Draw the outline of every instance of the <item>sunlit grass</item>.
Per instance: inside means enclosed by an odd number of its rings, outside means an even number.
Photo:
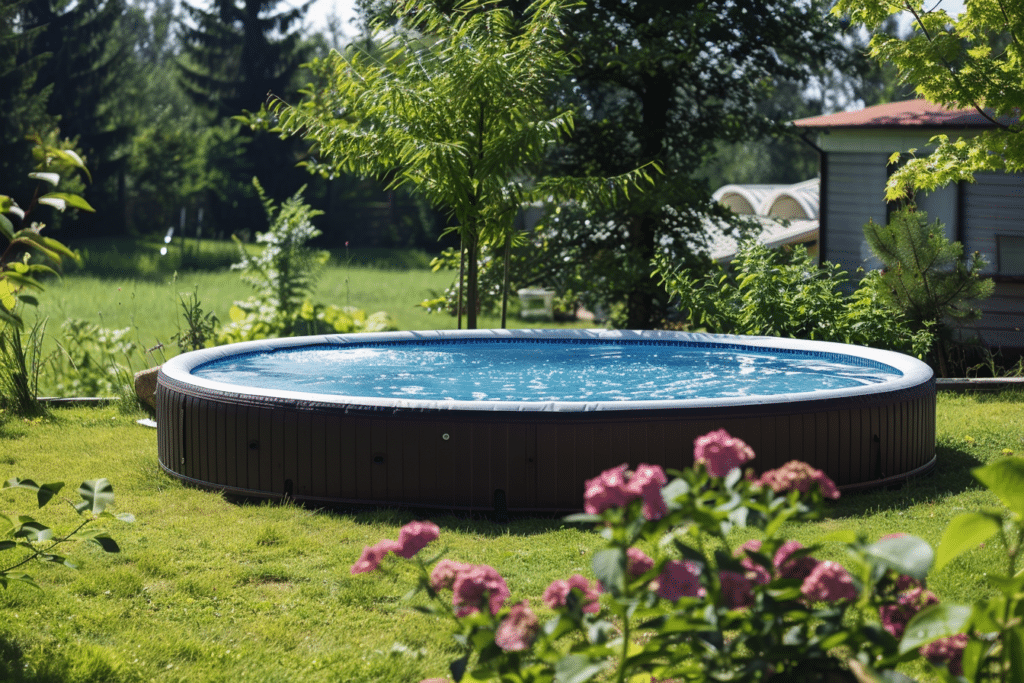
[[[385,537],[396,538],[398,528],[415,517],[405,510],[317,511],[290,505],[238,505],[212,493],[188,488],[160,473],[156,458],[156,434],[113,408],[56,410],[50,418],[31,423],[10,418],[0,426],[0,479],[19,476],[71,484],[104,475],[114,482],[117,511],[133,512],[136,523],[108,525],[123,551],[112,556],[84,546],[70,551],[80,570],[36,565],[30,569],[43,591],[17,586],[0,593],[0,680],[81,683],[113,681],[415,681],[444,674],[454,651],[446,628],[401,603],[412,575],[409,563],[387,560],[387,573],[353,576],[348,571],[363,547]],[[786,534],[810,545],[835,530],[852,529],[874,538],[899,530],[936,542],[949,519],[961,511],[994,504],[995,500],[972,482],[968,469],[1014,453],[1024,453],[1024,396],[1018,393],[987,396],[940,396],[938,410],[938,469],[899,489],[848,496],[829,506],[826,520],[787,527]],[[590,555],[601,543],[596,533],[565,526],[558,518],[516,519],[504,526],[482,517],[435,516],[449,558],[492,565],[508,580],[513,600],[528,599],[538,610],[547,583],[578,572],[590,575]],[[997,546],[969,552],[930,578],[930,586],[943,600],[968,601],[985,593],[984,575],[1003,561]],[[0,513],[29,512],[34,506],[30,493],[4,490],[0,495]],[[843,549],[828,543],[819,555],[843,561]],[[53,520],[48,506],[39,517]]]

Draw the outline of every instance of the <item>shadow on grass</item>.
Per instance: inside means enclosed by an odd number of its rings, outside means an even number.
[[[54,673],[37,672],[34,668],[27,665],[24,660],[24,654],[20,647],[0,635],[0,680],[9,683],[65,683],[65,677]]]
[[[971,474],[971,470],[985,464],[974,455],[959,449],[947,446],[936,446],[936,466],[931,472],[923,476],[910,479],[901,485],[857,493],[844,494],[841,499],[827,508],[826,518],[838,518],[860,516],[879,510],[904,508],[921,502],[932,501],[961,493],[980,486]]]

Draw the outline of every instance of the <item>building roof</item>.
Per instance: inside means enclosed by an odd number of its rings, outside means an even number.
[[[762,229],[752,237],[770,248],[816,240],[818,235],[818,207],[819,179],[815,178],[791,185],[744,185],[732,184],[721,187],[713,195],[714,199],[736,213],[753,217]],[[709,220],[706,226],[706,236],[710,258],[717,261],[731,261],[739,250],[738,241],[716,222]]]
[[[794,125],[801,128],[889,128],[908,127],[931,128],[968,128],[989,127],[994,124],[973,108],[967,109],[951,110],[923,99],[900,101],[868,107],[859,111],[843,112],[801,119],[793,121]]]

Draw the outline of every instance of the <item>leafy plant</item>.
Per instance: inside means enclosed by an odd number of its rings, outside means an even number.
[[[953,337],[959,322],[978,318],[982,314],[973,304],[991,295],[995,283],[979,276],[986,262],[978,251],[965,260],[961,243],[946,239],[943,225],[939,221],[929,224],[925,213],[910,207],[903,207],[894,213],[886,227],[870,221],[864,226],[864,233],[872,252],[885,264],[881,274],[872,282],[882,301],[901,313],[904,319],[913,330],[931,330],[936,335],[934,349],[939,370],[943,377],[950,377],[949,347],[959,341]]]
[[[50,364],[53,374],[53,383],[60,396],[96,396],[105,397],[126,395],[125,387],[132,386],[133,368],[136,362],[145,365],[144,350],[140,344],[131,338],[131,328],[111,329],[80,319],[68,319],[61,326],[60,352],[54,355]]]
[[[931,343],[930,328],[912,329],[898,311],[884,305],[876,285],[878,275],[868,274],[852,294],[844,294],[848,276],[837,264],[825,263],[819,266],[801,245],[789,251],[772,250],[752,240],[743,242],[735,259],[726,267],[718,266],[707,277],[697,278],[684,269],[677,269],[668,255],[660,255],[655,261],[655,271],[671,297],[679,300],[679,308],[690,325],[718,333],[790,337],[859,344],[905,352],[920,357],[927,353]]]
[[[237,302],[231,312],[232,324],[238,323],[246,314],[256,312],[272,333],[263,336],[287,336],[291,334],[296,317],[304,301],[315,287],[318,271],[330,257],[327,252],[308,248],[305,243],[321,234],[312,223],[312,219],[323,212],[313,209],[302,200],[303,187],[278,207],[267,197],[256,178],[252,180],[263,204],[270,226],[267,232],[257,234],[256,242],[265,246],[257,256],[250,256],[237,238],[233,236],[238,246],[240,259],[231,269],[242,271],[242,279],[257,292],[247,302]],[[240,319],[236,308],[244,313]]]
[[[8,588],[11,582],[21,582],[39,588],[32,578],[20,569],[35,561],[55,563],[75,569],[74,564],[65,557],[54,552],[58,547],[73,541],[94,543],[107,552],[119,552],[120,548],[107,531],[101,528],[86,528],[102,518],[117,519],[127,522],[135,521],[131,514],[114,515],[106,510],[114,501],[113,487],[105,478],[83,482],[77,491],[82,500],[78,503],[64,499],[83,520],[69,532],[59,534],[43,523],[30,516],[22,515],[15,517],[0,514],[0,554],[0,558],[8,558],[7,552],[19,556],[0,566],[0,587]],[[39,509],[57,498],[64,486],[64,482],[38,484],[28,479],[12,478],[3,483],[2,489],[18,488],[35,492]]]
[[[418,583],[409,597],[424,592],[431,604],[416,608],[450,623],[461,652],[449,668],[455,681],[619,681],[817,681],[852,670],[872,681],[876,671],[889,671],[889,681],[901,679],[890,671],[899,663],[931,654],[957,667],[957,642],[941,656],[927,648],[928,638],[907,647],[893,631],[908,590],[918,597],[935,553],[922,539],[898,534],[875,541],[844,534],[849,556],[848,565],[815,559],[819,546],[805,547],[782,536],[785,523],[820,518],[823,499],[840,496],[833,483],[822,473],[797,460],[757,476],[742,469],[755,457],[748,445],[720,430],[695,440],[695,468],[677,472],[671,483],[659,466],[642,464],[630,471],[625,463],[585,482],[584,513],[565,518],[567,522],[595,525],[605,543],[590,562],[596,582],[579,574],[551,583],[542,599],[556,614],[543,625],[525,601],[508,607],[509,588],[495,568],[418,555],[440,532],[431,522],[412,522],[401,529],[398,541],[387,539],[365,549],[351,571],[355,574],[377,570],[388,553],[414,560]],[[763,537],[730,549],[728,532],[745,527],[761,530]]]
[[[179,292],[178,296],[187,329],[182,330],[180,324],[176,334],[172,335],[171,339],[175,342],[181,352],[193,351],[205,348],[208,341],[212,341],[215,337],[218,320],[216,315],[211,311],[203,312],[202,303],[198,295],[198,285],[196,285],[192,293],[184,292]]]
[[[479,260],[483,247],[510,249],[513,243],[515,215],[525,203],[573,198],[604,203],[613,202],[617,193],[650,178],[641,170],[610,178],[549,178],[533,182],[528,179],[543,160],[550,146],[570,134],[574,118],[567,108],[551,109],[549,93],[556,82],[569,74],[574,61],[561,47],[564,35],[562,18],[570,4],[565,0],[535,0],[519,20],[508,8],[479,0],[457,0],[451,3],[423,3],[416,0],[397,0],[390,9],[397,26],[374,21],[372,41],[380,41],[377,53],[352,48],[346,55],[334,53],[309,65],[314,77],[303,102],[294,107],[276,99],[268,110],[248,118],[253,125],[277,125],[286,134],[300,134],[314,142],[318,161],[309,166],[327,176],[343,171],[384,180],[390,188],[409,185],[433,206],[449,212],[466,252],[467,327],[476,328]]]
[[[0,332],[0,408],[12,410],[13,413],[23,417],[36,417],[45,413],[43,405],[38,401],[40,374],[47,361],[42,355],[42,345],[46,327],[46,319],[36,322],[27,332],[16,326],[10,325]]]

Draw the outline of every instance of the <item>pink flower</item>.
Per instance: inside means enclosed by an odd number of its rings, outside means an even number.
[[[649,520],[657,520],[668,514],[668,508],[661,494],[661,489],[668,481],[662,468],[656,465],[640,464],[629,480],[626,490],[644,501],[643,510],[644,517]]]
[[[950,672],[958,676],[963,674],[962,659],[963,652],[968,642],[968,636],[964,634],[957,634],[934,641],[920,648],[919,653],[933,663],[945,662]]]
[[[913,588],[920,588],[922,584],[918,580],[906,575],[899,575],[896,581],[896,590],[900,592],[906,591]]]
[[[585,482],[584,503],[584,510],[589,514],[597,514],[611,507],[620,507],[626,505],[633,496],[626,489],[625,473],[629,465],[623,464],[618,467],[606,470],[596,477]]]
[[[640,576],[651,570],[654,565],[654,561],[642,551],[635,547],[631,547],[626,550],[627,564],[627,572],[633,576]]]
[[[692,597],[702,597],[706,595],[706,590],[699,584],[699,571],[697,565],[688,560],[670,560],[665,565],[661,575],[651,583],[651,587],[658,596],[667,600],[674,602],[685,596]]]
[[[553,609],[565,606],[568,597],[574,587],[582,593],[582,612],[597,613],[601,609],[598,602],[600,595],[600,585],[596,582],[592,585],[586,578],[579,574],[575,574],[567,580],[555,580],[546,589],[543,596],[543,600],[546,605]]]
[[[786,541],[776,552],[773,562],[781,578],[805,580],[813,571],[819,563],[814,558],[807,556],[796,558],[790,557],[795,551],[805,548],[797,541]]]
[[[730,571],[722,571],[719,575],[721,590],[726,606],[732,609],[746,607],[754,603],[754,597],[752,592],[753,582],[742,573]]]
[[[503,578],[491,567],[487,565],[467,565],[457,572],[453,586],[453,604],[456,608],[456,615],[461,617],[478,611],[486,604],[489,608],[492,615],[498,613],[510,592]]]
[[[858,593],[852,578],[842,565],[829,561],[824,561],[819,563],[804,581],[801,587],[801,592],[810,599],[829,602],[833,602],[841,600],[856,600]]]
[[[910,619],[926,606],[938,603],[937,597],[930,591],[923,590],[919,588],[914,588],[900,595],[896,604],[884,605],[879,608],[880,619],[884,628],[897,639],[901,638]]]
[[[399,534],[399,549],[394,552],[400,556],[407,559],[411,558],[430,542],[438,538],[439,534],[439,526],[428,521],[413,521],[402,527]]]
[[[535,639],[539,631],[540,626],[537,616],[529,609],[528,602],[524,601],[513,606],[508,616],[501,623],[496,630],[495,643],[504,651],[522,651],[528,649]]]
[[[369,572],[377,569],[380,563],[388,552],[397,552],[400,547],[398,543],[392,540],[385,539],[372,546],[364,547],[363,551],[359,559],[351,568],[351,575]]]
[[[741,466],[755,457],[753,450],[743,441],[730,435],[723,428],[695,439],[694,445],[694,464],[704,464],[710,476],[723,477],[733,469]]]
[[[598,477],[585,481],[584,510],[590,514],[598,514],[611,507],[621,507],[638,498],[643,498],[643,513],[646,518],[652,520],[659,519],[668,513],[668,508],[661,494],[661,487],[667,483],[667,479],[661,467],[656,465],[640,464],[627,481],[626,476],[628,465],[624,464],[602,472]]]
[[[780,468],[764,472],[755,483],[760,486],[768,486],[778,493],[796,490],[802,493],[808,493],[816,483],[824,498],[838,499],[840,494],[834,483],[822,472],[801,461],[794,460],[787,463]]]
[[[431,586],[436,591],[444,589],[452,589],[456,578],[459,572],[469,566],[461,563],[446,559],[441,559],[435,566],[431,574]]]
[[[734,553],[734,555],[741,558],[740,562],[746,571],[747,577],[751,579],[754,583],[762,585],[768,584],[771,580],[771,575],[765,567],[755,562],[747,555],[747,551],[754,552],[759,552],[763,543],[757,539],[751,539],[740,546]]]

